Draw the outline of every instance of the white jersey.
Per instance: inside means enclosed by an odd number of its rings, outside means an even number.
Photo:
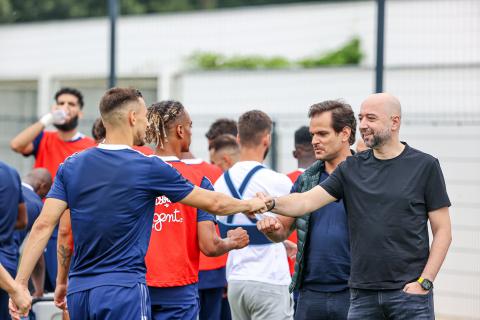
[[[226,267],[227,281],[238,280],[245,280],[256,281],[278,285],[289,285],[291,280],[285,247],[282,242],[262,245],[250,245],[242,249],[229,251],[229,254]],[[256,172],[253,176],[245,189],[243,195],[243,199],[249,199],[255,197],[257,192],[262,192],[276,197],[285,195],[290,193],[293,184],[287,176],[266,168]],[[234,186],[238,189],[242,183],[246,175],[255,167],[262,164],[255,161],[242,161],[237,163],[229,170],[229,174]],[[214,186],[216,191],[231,195],[223,174],[217,181]],[[232,224],[254,224],[243,214],[236,214],[233,218]],[[221,221],[226,221],[227,217],[217,217]],[[257,215],[257,218],[261,219],[263,215]],[[275,215],[272,213],[265,213],[269,215]]]

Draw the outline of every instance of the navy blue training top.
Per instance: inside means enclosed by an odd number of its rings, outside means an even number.
[[[308,236],[305,247],[305,267],[303,277],[302,288],[322,292],[336,292],[347,289],[350,272],[350,251],[347,215],[342,201],[333,202],[317,210],[312,214],[310,219]],[[328,178],[328,173],[322,172],[319,183]],[[298,187],[296,182],[292,189],[293,193]]]
[[[15,271],[17,267],[17,260],[18,252],[14,236],[14,230],[18,214],[18,205],[24,202],[23,195],[21,189],[21,181],[19,175],[15,169],[0,161],[0,264],[10,271]]]
[[[172,167],[156,156],[146,156],[126,146],[101,144],[97,147],[89,149],[71,156],[59,167],[54,184],[47,197],[66,201],[71,211],[71,220],[74,243],[74,254],[69,275],[68,293],[81,291],[104,285],[132,286],[138,283],[145,283],[145,274],[146,270],[144,259],[149,242],[154,211],[155,199],[160,196],[166,196],[173,202],[178,202],[187,196],[194,188],[192,184],[186,180]]]

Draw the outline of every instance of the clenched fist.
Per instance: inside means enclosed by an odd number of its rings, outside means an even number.
[[[257,221],[257,229],[263,233],[265,234],[274,232],[280,229],[281,228],[281,224],[280,223],[277,219],[273,217],[266,216],[261,220]]]
[[[247,231],[240,227],[237,228],[232,230],[227,231],[227,237],[228,241],[232,244],[232,249],[240,249],[246,247],[249,243],[249,237]]]

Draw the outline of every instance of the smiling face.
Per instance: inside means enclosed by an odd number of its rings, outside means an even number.
[[[359,129],[366,146],[374,149],[379,148],[391,141],[398,132],[400,127],[400,106],[397,99],[387,94],[380,94],[376,95],[372,95],[362,103],[359,115]]]
[[[312,144],[314,151],[316,160],[329,161],[335,159],[344,148],[345,138],[342,132],[336,133],[332,126],[332,111],[326,111],[311,117],[309,129],[312,136]]]

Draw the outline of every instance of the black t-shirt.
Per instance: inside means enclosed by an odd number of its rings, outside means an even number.
[[[320,184],[328,193],[337,199],[343,199],[347,212],[350,235],[351,261],[350,287],[354,288],[379,290],[386,289],[400,289],[407,283],[418,279],[424,269],[429,253],[429,240],[427,224],[428,212],[450,205],[442,172],[438,160],[405,144],[405,149],[400,155],[392,159],[382,160],[375,158],[371,149],[350,157],[338,166],[329,178]]]

